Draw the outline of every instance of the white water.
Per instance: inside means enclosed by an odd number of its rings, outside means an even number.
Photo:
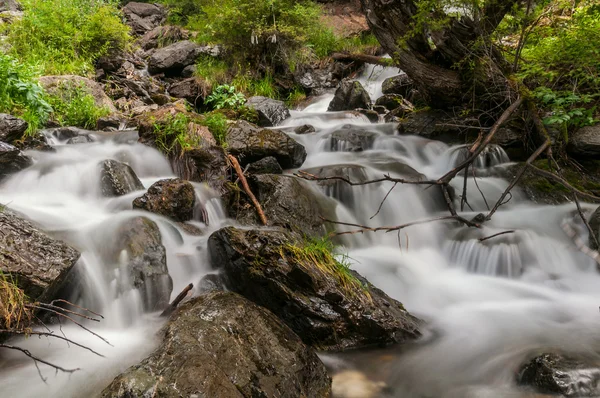
[[[554,348],[590,352],[600,348],[597,333],[600,327],[600,279],[591,260],[576,250],[559,225],[566,218],[578,223],[573,206],[541,206],[530,203],[515,189],[512,200],[500,209],[482,230],[472,230],[447,222],[422,224],[394,233],[348,235],[342,240],[356,270],[405,305],[410,312],[427,321],[422,341],[391,359],[360,356],[341,359],[342,367],[355,367],[391,386],[399,397],[502,397],[520,393],[514,384],[514,371],[534,351]],[[92,327],[115,346],[111,347],[75,326],[63,326],[62,331],[70,338],[87,345],[107,356],[103,359],[81,349],[52,340],[31,338],[17,342],[42,358],[67,368],[78,367],[83,369],[71,375],[56,373],[43,364],[39,367],[48,382],[42,383],[33,364],[17,352],[2,353],[0,379],[3,397],[87,397],[97,395],[117,374],[144,357],[156,346],[155,333],[161,325],[155,314],[142,314],[140,296],[133,290],[120,294],[116,288],[119,264],[106,264],[101,253],[122,221],[143,213],[131,211],[131,201],[143,192],[137,192],[118,198],[103,198],[100,193],[98,162],[109,158],[128,162],[147,187],[159,179],[174,176],[166,160],[154,149],[116,137],[96,137],[99,142],[70,146],[53,139],[57,153],[30,152],[36,163],[0,185],[0,202],[23,213],[83,253],[78,265],[83,277],[79,302],[106,315],[105,321]],[[370,124],[365,117],[345,112],[326,113],[332,95],[325,95],[284,123],[284,128],[310,123],[317,128],[317,133],[291,136],[306,146],[309,155],[302,169],[340,165],[356,165],[351,178],[374,178],[387,174],[409,178],[437,178],[459,162],[462,148],[411,136],[396,136],[394,124]],[[391,185],[383,184],[350,188],[338,184],[324,191],[338,200],[337,217],[342,221],[373,226],[400,224],[447,214],[445,204],[436,188],[399,184],[373,219]],[[207,235],[227,222],[218,199],[207,187],[198,184],[195,188],[209,215],[210,226],[203,237],[190,236],[164,218],[145,213],[159,224],[176,295],[187,283],[197,283],[209,269],[205,248]],[[492,206],[508,183],[498,177],[477,177],[477,185],[469,178],[467,218],[486,211],[486,201]],[[331,134],[348,124],[371,133],[371,148],[361,152],[343,152],[345,142],[338,142],[332,151]],[[381,81],[398,71],[376,67],[360,77],[374,99],[381,94]],[[488,176],[492,167],[503,167],[508,159],[501,149],[493,148],[475,164],[477,171]],[[477,239],[507,230],[517,231],[481,243]],[[459,207],[462,177],[453,182]]]

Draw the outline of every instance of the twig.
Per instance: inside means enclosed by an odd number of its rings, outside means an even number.
[[[159,316],[164,317],[170,315],[176,308],[179,304],[187,295],[189,291],[193,289],[193,284],[191,283],[187,285],[173,301],[172,303],[168,305],[166,309]]]
[[[600,272],[600,252],[593,250],[588,246],[586,244],[578,235],[575,229],[565,221],[561,224],[562,229],[573,241],[577,249],[586,255],[594,260],[597,264],[597,268]]]
[[[232,155],[227,155],[232,164],[239,178],[246,193],[249,197],[253,204],[256,209],[262,224],[267,226],[267,219],[264,213],[260,204],[250,189],[250,188],[244,175],[239,163],[236,158]]]
[[[350,180],[347,178],[339,176],[321,177],[307,172],[300,169],[297,173],[294,173],[295,176],[310,181],[322,181],[337,180],[342,181],[352,186],[358,186],[369,185],[386,181],[391,182],[403,184],[426,185],[443,185],[439,182],[434,180],[408,180],[401,178],[393,178],[388,175],[384,175],[384,177],[376,179],[364,181],[359,182]]]
[[[0,343],[0,348],[5,348],[20,351],[30,358],[36,362],[37,367],[37,362],[42,363],[51,367],[57,370],[67,373],[73,373],[76,371],[80,370],[80,368],[71,369],[67,369],[46,361],[31,354],[29,350],[19,347],[11,345],[5,344]],[[45,381],[45,380],[40,373],[40,377]],[[39,373],[39,367],[38,370]]]
[[[379,214],[385,201],[386,201],[388,197],[397,185],[399,183],[394,183],[394,184],[389,190],[386,194],[383,199],[380,203],[376,213],[372,216],[369,218],[372,219]]]
[[[475,172],[475,168],[471,168],[472,172],[472,174],[475,185],[480,193],[486,206],[486,208],[489,212],[490,208],[489,205],[485,196],[478,184]]]
[[[100,357],[105,357],[101,354],[86,346],[76,342],[68,338],[55,334],[51,332],[27,331],[19,330],[12,330],[0,329],[0,333],[4,333],[18,335],[26,335],[24,336],[34,335],[42,337],[50,337],[58,339],[65,341],[69,344],[72,344],[79,347],[87,350],[91,352]]]
[[[477,239],[479,240],[477,241],[482,242],[493,238],[499,236],[507,234],[510,234],[515,232],[515,230],[508,230],[506,231],[501,232],[485,237]]]
[[[347,226],[352,226],[360,228],[356,230],[340,232],[336,232],[331,234],[333,236],[337,236],[350,234],[354,234],[368,232],[376,232],[383,231],[387,233],[394,231],[398,231],[404,228],[416,225],[423,224],[431,222],[447,220],[452,220],[462,222],[468,221],[458,216],[454,216],[450,215],[427,219],[414,221],[407,223],[395,226],[373,227],[357,224],[341,222],[322,218],[324,221],[329,223]]]
[[[574,187],[563,178],[555,174],[541,169],[531,164],[529,168],[536,173],[546,178],[554,180],[573,192],[577,193],[579,197],[594,201],[600,201],[600,197],[581,191]]]
[[[34,304],[45,309],[50,309],[58,311],[63,311],[66,313],[72,314],[91,321],[100,322],[100,320],[98,319],[87,316],[80,313],[69,310],[62,307],[55,306],[51,304],[41,303],[36,303]]]
[[[68,301],[63,299],[55,299],[48,304],[53,305],[56,303],[63,303],[74,307],[86,312],[88,312],[101,318],[102,319],[104,319],[104,316],[98,313],[86,308],[79,306]]]

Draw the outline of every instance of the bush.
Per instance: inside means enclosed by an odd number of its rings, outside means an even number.
[[[235,86],[225,85],[220,85],[214,89],[212,93],[206,98],[205,103],[207,105],[211,105],[215,109],[220,109],[224,108],[231,109],[237,109],[241,107],[245,104],[246,100],[245,96],[241,93],[236,90]]]
[[[88,74],[94,71],[93,63],[96,59],[106,54],[126,48],[130,42],[129,29],[122,21],[117,0],[21,0],[25,14],[8,27],[8,39],[12,47],[12,53],[27,64],[40,65],[44,74]]]
[[[54,111],[50,117],[59,124],[65,126],[75,126],[90,129],[94,129],[99,118],[110,114],[110,110],[104,107],[98,107],[93,96],[88,93],[85,88],[64,83],[60,86],[55,94],[47,96],[48,102]]]
[[[216,141],[218,145],[222,146],[226,146],[227,128],[227,119],[224,115],[217,113],[210,113],[205,115],[203,123],[209,129]]]

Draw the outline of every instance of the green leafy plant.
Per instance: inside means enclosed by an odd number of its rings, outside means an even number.
[[[203,125],[204,125],[208,128],[218,144],[224,147],[226,146],[227,130],[227,118],[223,114],[217,113],[209,113],[204,115]]]
[[[57,123],[64,126],[75,126],[90,129],[95,128],[98,119],[109,114],[110,110],[105,107],[97,107],[94,97],[86,91],[84,87],[63,82],[53,94],[47,96],[47,100],[53,110],[51,117]]]
[[[246,100],[245,96],[241,93],[236,90],[235,86],[227,85],[220,85],[214,89],[212,93],[205,99],[205,104],[210,105],[215,109],[220,109],[224,108],[231,109],[237,109],[245,104]]]

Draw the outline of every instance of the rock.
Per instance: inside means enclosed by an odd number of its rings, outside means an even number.
[[[166,19],[167,13],[165,8],[161,5],[155,4],[136,2],[129,2],[122,10],[128,24],[136,34],[141,35],[153,29],[162,23]]]
[[[261,205],[269,224],[267,225],[284,227],[308,236],[319,236],[324,234],[326,230],[321,217],[335,216],[335,202],[323,197],[313,190],[307,182],[289,175],[280,175],[262,174],[251,176],[248,180],[249,186]],[[259,225],[259,220],[256,211],[245,195],[230,195],[228,199],[228,211],[230,216],[245,225]]]
[[[193,218],[194,212],[194,208],[196,201],[194,187],[188,182],[178,178],[161,180],[153,184],[143,196],[136,198],[133,202],[133,208],[144,210],[171,218],[176,221],[183,222],[187,221]]]
[[[123,122],[123,120],[117,116],[110,116],[102,117],[97,120],[96,127],[97,130],[106,131],[114,131],[119,130]]]
[[[306,158],[307,154],[305,148],[300,144],[279,130],[262,129],[246,121],[240,120],[231,125],[228,130],[227,137],[227,147],[229,152],[238,158],[243,167],[247,164],[269,156],[275,157],[279,163],[284,169],[300,167]]]
[[[145,50],[162,47],[172,44],[176,42],[189,39],[189,33],[180,27],[171,25],[165,26],[158,26],[144,34],[138,41],[140,47]]]
[[[301,125],[303,126],[299,126],[294,129],[294,133],[299,135],[306,134],[315,133],[316,131],[315,127],[311,125]]]
[[[8,114],[0,113],[0,141],[2,141],[11,144],[15,141],[21,139],[28,127],[28,123],[21,119],[14,116]]]
[[[67,146],[68,145],[87,144],[88,143],[94,142],[94,139],[89,135],[81,135],[71,138],[69,138],[66,142]]]
[[[385,94],[392,94],[399,95],[403,97],[408,97],[410,93],[414,86],[412,81],[405,72],[400,74],[386,79],[382,84],[382,92]],[[392,107],[387,109],[393,109]]]
[[[407,342],[420,337],[419,320],[408,313],[400,303],[392,299],[370,284],[356,272],[346,269],[332,268],[320,254],[318,262],[303,254],[304,243],[298,241],[290,234],[281,230],[244,230],[228,227],[211,234],[208,243],[212,265],[220,270],[227,288],[268,309],[297,333],[304,342],[321,350],[336,351],[347,349]]]
[[[191,104],[196,107],[201,106],[204,102],[205,97],[211,92],[210,84],[201,78],[197,77],[191,77],[175,83],[169,88],[168,93],[173,97],[186,99]]]
[[[569,140],[567,150],[573,157],[582,157],[597,158],[600,154],[600,125],[582,127],[569,137]]]
[[[355,182],[366,182],[369,178],[364,167],[359,165],[347,164],[335,164],[326,166],[304,169],[308,173],[320,177],[329,178],[334,177],[343,178]],[[352,186],[338,179],[318,181],[317,185],[321,187],[326,195],[339,201],[350,208],[354,208],[356,203],[354,201],[355,197]]]
[[[261,96],[255,96],[248,99],[245,105],[256,110],[258,114],[258,125],[262,127],[269,127],[276,126],[286,119],[290,117],[290,113],[284,102]]]
[[[22,10],[22,8],[20,4],[15,0],[0,0],[0,12],[4,12],[6,11],[13,12],[17,12]],[[1,141],[3,139],[1,138],[0,138]]]
[[[193,148],[185,151],[182,156],[170,158],[173,169],[178,176],[185,180],[200,182],[205,182],[216,191],[221,193],[225,192],[225,186],[228,182],[228,175],[229,165],[222,147],[216,146],[199,148]]]
[[[564,397],[596,397],[600,395],[600,361],[586,358],[575,358],[557,354],[543,354],[533,359],[528,363],[523,366],[519,372],[518,379],[519,384],[532,387],[537,391],[542,393],[559,394]]]
[[[309,90],[311,95],[318,95],[324,91],[329,89],[336,88],[342,78],[352,72],[354,66],[336,61],[332,61],[324,68],[315,67],[313,66],[304,64],[298,65],[293,78],[295,83],[307,90]]]
[[[379,113],[373,110],[369,109],[357,109],[356,112],[364,116],[372,123],[378,123],[379,121]]]
[[[588,221],[589,224],[592,230],[596,234],[596,238],[600,241],[600,207],[599,206],[594,212]],[[595,241],[590,235],[588,244],[590,248],[594,250],[598,250],[599,249]]]
[[[172,287],[172,281],[168,272],[166,254],[159,229],[156,223],[145,217],[135,217],[122,223],[115,233],[115,238],[106,249],[111,262],[120,263],[125,272],[119,281],[120,290],[126,290],[132,287],[140,291],[145,311],[156,311],[164,309],[169,303]],[[123,265],[123,252],[127,254]]]
[[[364,128],[353,125],[345,125],[335,131],[329,136],[330,142],[330,151],[351,152],[364,151],[372,148],[374,142],[378,135],[376,132],[365,130]]]
[[[392,110],[385,115],[384,120],[386,123],[399,123],[408,115],[414,111],[414,108],[408,106],[404,104]]]
[[[388,114],[388,109],[386,107],[379,105],[374,105],[372,108],[372,110],[376,112],[380,115],[385,115],[387,112]]]
[[[102,393],[103,398],[159,397],[166,398],[193,397],[278,397],[285,398],[308,397],[331,397],[331,381],[324,366],[311,348],[306,347],[296,335],[268,311],[231,292],[215,292],[199,296],[181,305],[161,332],[162,341],[159,347],[147,358],[116,378]]]
[[[443,124],[448,123],[449,116],[442,111],[436,110],[421,110],[423,111],[414,112],[410,114],[399,124],[398,129],[399,134],[412,135],[417,135],[429,138],[437,138],[443,134],[458,135],[456,129],[444,127]]]
[[[69,272],[76,263],[80,256],[79,252],[61,241],[52,238],[43,232],[36,226],[8,208],[3,207],[0,211],[0,271],[5,275],[10,275],[29,298],[35,301],[48,302],[55,298],[56,293],[64,286],[67,281]]]
[[[371,107],[371,100],[368,94],[359,81],[343,80],[340,84],[339,88],[336,90],[335,95],[328,107],[328,111],[345,111],[359,109],[359,108],[368,109]]]
[[[376,105],[383,106],[389,110],[393,110],[403,105],[403,100],[404,100],[402,96],[397,94],[385,94],[377,99],[375,103]]]
[[[247,168],[247,172],[251,174],[282,174],[283,172],[282,168],[274,157],[266,157],[256,162],[250,163]]]
[[[195,65],[191,65],[187,66],[182,70],[181,75],[182,77],[186,78],[195,76],[197,71],[197,66]]]
[[[201,46],[188,40],[184,40],[159,49],[152,54],[148,61],[148,69],[151,74],[164,73],[171,75],[179,75],[183,69],[188,66],[194,64],[197,58],[201,53]]]
[[[98,83],[90,79],[84,77],[72,75],[61,75],[59,76],[44,76],[39,78],[39,83],[49,94],[60,95],[60,90],[66,86],[71,87],[80,87],[89,94],[94,97],[95,102],[98,107],[105,107],[112,113],[116,113],[117,111],[110,98],[105,93],[102,86]]]
[[[225,291],[222,281],[219,275],[215,274],[206,274],[200,281],[198,285],[198,289],[197,290],[199,294],[203,294],[210,293],[218,291]]]
[[[87,136],[93,133],[93,131],[79,128],[72,126],[67,127],[62,127],[46,129],[39,132],[45,136],[51,136],[55,138],[60,141],[64,141],[81,136]]]
[[[7,143],[0,141],[0,180],[10,175],[26,168],[32,164],[32,160],[26,156],[17,148]]]
[[[107,197],[122,196],[134,191],[144,189],[143,185],[131,167],[124,163],[114,160],[105,160],[99,164],[101,171],[100,177],[102,194]]]

